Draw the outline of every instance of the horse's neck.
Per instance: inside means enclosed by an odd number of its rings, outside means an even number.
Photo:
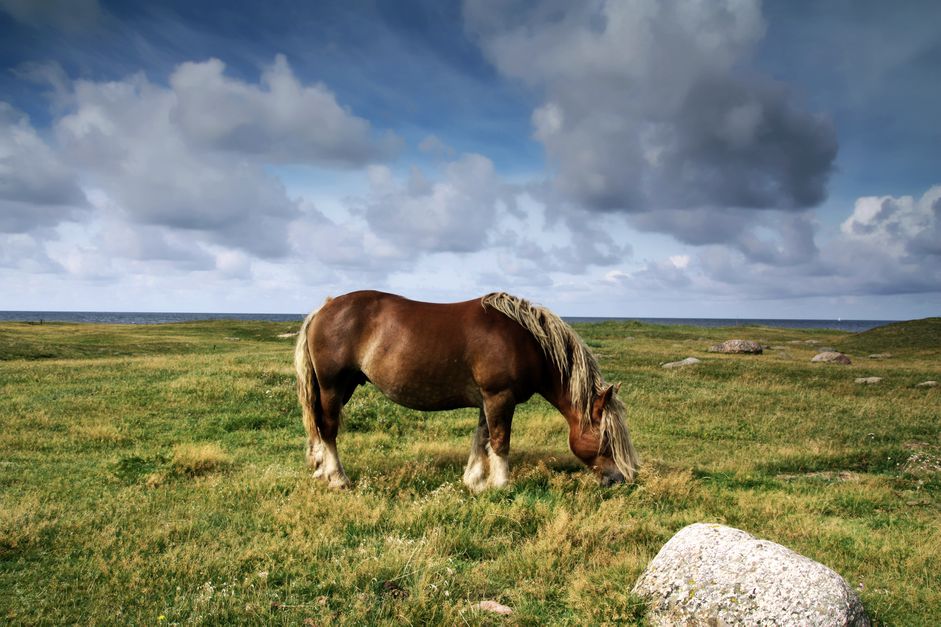
[[[581,420],[580,410],[576,407],[572,401],[569,386],[569,381],[567,377],[562,377],[556,369],[552,368],[552,373],[550,377],[551,384],[548,387],[542,394],[547,401],[559,410],[559,411],[566,419],[570,426],[579,424]]]

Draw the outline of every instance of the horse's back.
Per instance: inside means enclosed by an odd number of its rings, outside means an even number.
[[[349,369],[361,372],[395,402],[420,410],[479,405],[482,390],[517,387],[519,395],[529,397],[531,384],[521,380],[539,375],[541,362],[532,337],[516,323],[497,311],[483,307],[479,298],[463,302],[442,304],[413,301],[400,296],[372,291],[359,291],[335,298],[324,305],[311,326],[311,344],[318,375],[329,376]]]

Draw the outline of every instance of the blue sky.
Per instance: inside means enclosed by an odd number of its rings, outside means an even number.
[[[707,3],[518,1],[412,2],[183,2],[133,3],[86,0],[0,0],[0,305],[0,309],[304,312],[335,294],[370,287],[435,301],[461,300],[499,289],[530,298],[567,315],[906,319],[941,312],[941,129],[936,112],[941,110],[941,4],[930,2],[719,1]]]

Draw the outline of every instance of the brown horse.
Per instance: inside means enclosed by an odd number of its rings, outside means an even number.
[[[596,472],[603,485],[633,480],[639,462],[624,420],[625,408],[616,395],[619,387],[605,384],[595,359],[578,335],[552,312],[505,293],[494,293],[474,300],[450,304],[423,303],[376,291],[362,291],[327,300],[321,308],[308,315],[301,326],[295,352],[299,399],[308,438],[307,458],[316,475],[338,489],[351,485],[339,461],[335,443],[342,409],[358,386],[370,382],[394,402],[413,409],[425,411],[472,407],[480,408],[479,421],[462,481],[474,492],[507,484],[511,423],[515,407],[538,393],[557,408],[569,423],[569,446],[576,456]]]

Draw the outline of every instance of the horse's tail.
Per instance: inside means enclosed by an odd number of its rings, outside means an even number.
[[[300,328],[295,348],[294,362],[297,378],[297,395],[302,410],[303,422],[308,438],[308,447],[319,440],[319,432],[316,419],[316,413],[319,408],[320,389],[308,345],[308,334],[309,326],[319,310],[314,310],[307,315]]]

